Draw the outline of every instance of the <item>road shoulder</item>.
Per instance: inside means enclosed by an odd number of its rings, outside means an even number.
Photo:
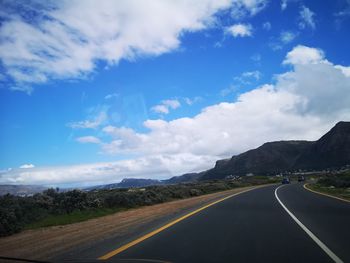
[[[315,190],[310,188],[310,185],[306,183],[306,184],[303,185],[304,189],[305,189],[311,192],[321,195],[326,196],[330,198],[336,199],[342,201],[350,203],[350,201],[340,197],[326,193],[318,191]]]

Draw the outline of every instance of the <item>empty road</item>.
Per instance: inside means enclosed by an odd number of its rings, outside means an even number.
[[[139,235],[145,240],[129,244],[134,240],[129,240],[124,243],[128,244],[123,251],[115,250],[126,244],[118,243],[113,243],[113,240],[107,240],[95,247],[80,251],[76,254],[70,254],[76,258],[84,259],[102,258],[111,262],[350,262],[350,203],[334,199],[305,190],[301,183],[281,186],[269,186],[245,192],[219,202],[164,229],[158,228],[159,232],[150,237]]]

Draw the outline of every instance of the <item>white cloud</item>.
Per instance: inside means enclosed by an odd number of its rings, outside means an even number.
[[[272,26],[270,22],[267,22],[263,23],[263,27],[262,25],[263,29],[265,29],[266,31],[270,31],[272,27]]]
[[[32,164],[24,164],[19,167],[21,169],[27,169],[36,167]],[[10,171],[13,169],[8,170]]]
[[[346,67],[338,65],[336,65],[335,68],[340,69],[345,76],[350,77],[350,67]]]
[[[299,45],[295,47],[287,54],[287,55],[284,61],[282,62],[285,64],[290,64],[294,65],[301,64],[316,64],[320,63],[325,60],[324,59],[324,52],[321,50],[316,48],[312,48],[305,46]]]
[[[101,142],[99,138],[92,136],[84,136],[82,137],[78,137],[76,140],[81,143],[89,143],[100,144]]]
[[[337,121],[350,119],[350,78],[348,74],[350,67],[335,65],[325,59],[323,52],[319,49],[301,46],[297,46],[286,55],[285,63],[292,65],[289,71],[276,77],[276,83],[262,86],[239,95],[236,101],[224,102],[204,108],[201,112],[191,118],[187,117],[166,121],[160,119],[152,120],[146,120],[143,125],[149,130],[145,132],[139,132],[126,127],[106,126],[102,132],[111,139],[100,144],[104,153],[123,155],[135,154],[140,157],[134,159],[109,163],[65,167],[37,168],[26,171],[19,169],[2,172],[0,178],[1,183],[33,183],[56,184],[67,183],[80,185],[82,181],[91,184],[106,183],[120,180],[125,177],[164,178],[192,171],[199,171],[212,167],[216,159],[230,156],[258,146],[267,141],[299,139],[316,140],[334,125]],[[306,56],[306,60],[300,55]]]
[[[252,36],[252,26],[249,24],[243,24],[239,23],[231,26],[227,28],[226,29],[226,33],[230,34],[234,37],[243,37]]]
[[[237,0],[232,2],[232,6],[231,15],[234,19],[239,20],[248,17],[254,16],[265,8],[268,2],[267,0]]]
[[[203,169],[207,169],[215,164],[216,157],[201,155],[185,154],[167,155],[157,155],[139,158],[131,160],[124,160],[120,161],[68,166],[35,168],[22,171],[25,169],[14,169],[10,171],[0,171],[0,184],[37,184],[51,186],[87,186],[119,182],[124,178],[141,178],[166,179],[172,176],[185,173],[191,171],[199,171]]]
[[[300,19],[299,26],[302,30],[303,29],[307,27],[311,27],[309,28],[314,29],[316,28],[315,19],[315,13],[313,12],[307,7],[303,5],[300,10],[299,15],[299,21]]]
[[[153,106],[151,109],[153,111],[157,113],[164,114],[168,114],[170,109],[176,109],[181,106],[180,102],[176,99],[172,99],[174,100],[163,100],[161,103],[161,104]]]
[[[180,44],[180,36],[185,32],[192,32],[205,29],[215,24],[215,13],[230,8],[232,3],[228,0],[201,0],[193,1],[149,0],[142,1],[132,0],[124,0],[118,1],[108,0],[100,2],[89,0],[84,1],[74,0],[68,1],[31,2],[31,4],[7,1],[3,7],[0,31],[1,40],[0,45],[0,58],[5,70],[5,74],[15,82],[16,86],[47,82],[52,79],[80,78],[93,71],[98,60],[106,61],[110,65],[118,63],[121,59],[132,60],[142,56],[156,56],[177,49]],[[258,6],[250,3],[247,7],[252,14],[257,12]],[[27,16],[28,12],[34,16],[28,21]]]
[[[91,120],[87,120],[75,122],[71,122],[67,124],[67,126],[73,129],[96,129],[107,121],[107,113],[104,111],[100,111],[102,112],[99,112],[97,116],[96,116]]]
[[[280,35],[280,40],[283,44],[287,44],[291,42],[296,38],[297,34],[293,32],[289,31],[282,31]]]
[[[181,118],[170,121],[158,120],[146,120],[143,125],[150,130],[146,133],[139,133],[131,129],[109,126],[107,131],[113,142],[104,145],[104,151],[111,153],[141,153],[146,155],[188,153],[199,155],[204,153],[214,156],[222,156],[238,153],[257,146],[266,141],[288,139],[316,139],[338,121],[350,118],[350,79],[342,69],[325,60],[321,50],[298,46],[288,53],[284,63],[289,63],[293,66],[292,70],[278,76],[276,84],[272,85],[265,85],[240,95],[236,102],[227,102],[207,107],[199,114],[191,118]],[[252,76],[256,74],[248,74]]]

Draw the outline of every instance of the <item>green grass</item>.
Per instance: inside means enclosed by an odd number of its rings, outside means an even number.
[[[308,184],[307,187],[313,190],[327,194],[331,195],[348,200],[350,201],[350,188],[338,188],[332,187],[322,186],[318,184]]]
[[[59,215],[50,215],[38,221],[32,223],[25,226],[25,229],[34,229],[44,227],[70,224],[88,220],[89,219],[100,217],[112,214],[127,209],[117,208],[103,208],[99,209],[82,211],[75,211],[71,213],[67,214]]]

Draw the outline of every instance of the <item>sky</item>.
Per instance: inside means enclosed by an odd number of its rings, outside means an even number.
[[[285,140],[316,140],[338,122],[350,120],[350,0],[192,0],[186,1],[158,0],[113,0],[29,1],[0,0],[0,184],[37,184],[49,186],[77,187],[119,182],[124,178],[144,178],[163,179],[189,172],[197,172],[214,167],[215,161],[255,148],[268,141]]]

